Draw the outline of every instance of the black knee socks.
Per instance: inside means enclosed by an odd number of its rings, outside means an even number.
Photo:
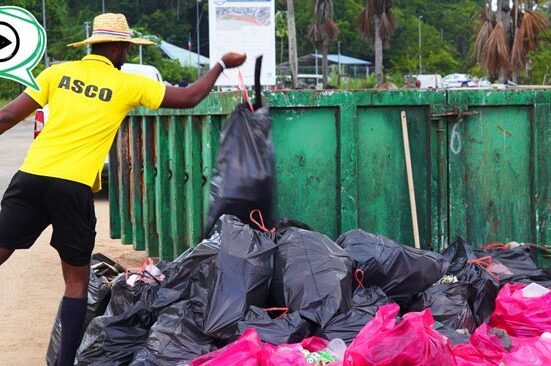
[[[57,360],[57,366],[73,366],[75,355],[81,339],[82,330],[87,308],[87,299],[77,298],[63,297],[61,307],[60,317],[61,323],[61,344]]]

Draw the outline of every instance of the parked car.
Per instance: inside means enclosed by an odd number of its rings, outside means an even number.
[[[121,66],[121,71],[145,76],[157,81],[163,82],[162,77],[159,71],[156,67],[149,65],[125,63]],[[35,114],[34,125],[34,138],[37,138],[43,129],[48,119],[49,109],[48,104],[41,109],[38,109]],[[109,161],[109,156],[107,154],[101,176],[102,184],[104,188],[108,187]]]
[[[453,74],[446,75],[443,79],[444,88],[472,87],[478,86],[478,82],[473,77],[468,74],[455,73]]]
[[[424,89],[440,89],[444,87],[442,76],[438,74],[421,74],[417,75],[410,75],[405,78],[411,78],[416,80],[415,84],[417,88]]]

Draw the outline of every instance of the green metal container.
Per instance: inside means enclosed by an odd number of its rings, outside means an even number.
[[[399,242],[412,245],[413,235],[400,115],[403,110],[407,115],[421,247],[440,250],[459,235],[478,247],[486,243],[512,241],[551,244],[551,187],[551,90],[496,90],[419,91],[415,90],[383,91],[299,91],[266,93],[266,98],[271,108],[276,159],[276,214],[296,218],[332,238],[350,229],[357,228],[387,236]],[[220,128],[241,99],[236,93],[213,93],[196,108],[187,110],[135,110],[124,121],[111,151],[110,186],[111,236],[153,256],[170,259],[199,242],[208,206],[209,179],[215,162]]]

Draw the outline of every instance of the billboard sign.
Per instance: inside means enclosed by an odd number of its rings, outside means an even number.
[[[254,64],[257,56],[263,55],[263,62],[261,78],[261,85],[275,85],[276,81],[275,36],[275,0],[209,0],[210,66],[214,67],[218,59],[227,52],[245,52],[248,56],[245,64],[240,68],[246,85],[254,85]],[[236,69],[228,70],[218,78],[216,85],[223,86],[238,86],[238,74]]]

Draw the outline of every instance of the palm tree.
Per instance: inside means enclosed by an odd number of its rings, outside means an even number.
[[[510,79],[516,82],[520,72],[526,65],[528,52],[536,49],[536,41],[537,35],[549,27],[548,19],[542,14],[533,10],[534,1],[526,0],[514,0],[512,10],[509,6],[509,0],[498,0],[498,5],[494,21],[491,6],[491,0],[487,0],[486,6],[481,15],[482,23],[479,29],[475,43],[476,60],[481,63],[491,77],[496,78],[503,82]]]
[[[393,4],[391,0],[365,0],[365,7],[360,14],[358,21],[358,25],[365,39],[373,42],[373,47],[375,55],[376,86],[381,85],[383,81],[383,49],[389,47],[389,42],[394,32],[396,24],[391,9]]]
[[[321,45],[323,58],[322,59],[322,65],[323,83],[324,87],[328,87],[328,62],[327,58],[330,42],[335,40],[339,33],[339,29],[333,20],[333,5],[332,0],[316,0],[314,7],[314,23],[310,25],[308,32],[308,37],[314,44]]]

